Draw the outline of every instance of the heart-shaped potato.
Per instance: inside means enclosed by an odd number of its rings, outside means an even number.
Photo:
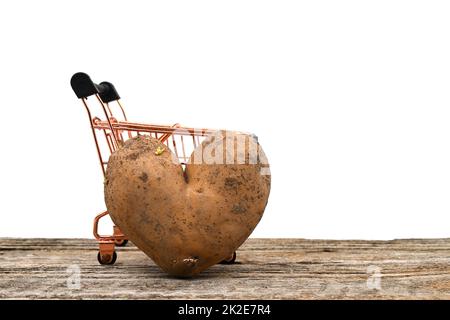
[[[123,146],[111,155],[108,164],[105,182],[105,200],[110,216],[131,241],[167,273],[178,276],[191,276],[229,257],[250,235],[263,215],[270,191],[270,177],[267,159],[254,136],[230,131],[218,131],[205,139],[200,146],[195,149],[184,171],[178,160],[170,150],[158,140],[148,136],[139,136],[126,141]]]

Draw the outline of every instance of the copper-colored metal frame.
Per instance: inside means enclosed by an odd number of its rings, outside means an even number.
[[[174,152],[183,166],[190,156],[186,154],[185,144],[192,143],[194,148],[201,143],[201,138],[207,135],[212,130],[181,127],[178,123],[172,126],[156,125],[131,122],[128,121],[123,107],[119,99],[113,102],[119,107],[121,121],[113,115],[112,108],[109,103],[104,103],[98,94],[94,94],[93,98],[98,101],[101,108],[102,118],[93,115],[90,107],[88,103],[88,98],[81,99],[87,111],[92,132],[103,175],[106,173],[107,162],[109,155],[113,152],[126,140],[138,135],[149,135],[158,139]],[[98,232],[98,226],[101,219],[108,215],[108,211],[104,211],[96,216],[94,220],[93,233],[99,244],[99,250],[98,259],[101,264],[113,264],[116,259],[115,247],[126,243],[127,237],[120,230],[117,226],[113,226],[113,235],[100,235]],[[102,150],[100,143],[100,138],[101,134],[104,138],[107,146],[106,151]],[[176,144],[175,135],[180,136],[180,144]],[[191,137],[191,139],[184,139],[187,137]]]

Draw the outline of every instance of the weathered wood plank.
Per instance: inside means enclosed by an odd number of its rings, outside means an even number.
[[[340,299],[418,299],[450,299],[450,239],[421,239],[382,241],[344,241],[289,239],[249,239],[238,251],[238,263],[234,265],[216,265],[193,279],[177,279],[167,276],[148,258],[134,246],[118,249],[118,260],[114,266],[101,266],[96,262],[97,246],[96,241],[83,239],[16,239],[0,238],[0,299],[55,299],[131,298],[144,299]],[[76,271],[79,267],[80,280],[78,288]]]

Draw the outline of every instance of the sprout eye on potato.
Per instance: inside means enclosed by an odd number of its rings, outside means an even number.
[[[254,136],[242,133],[227,131],[219,131],[207,137],[193,153],[184,171],[172,151],[158,140],[149,136],[139,136],[126,141],[123,146],[111,155],[108,164],[105,182],[105,200],[107,208],[112,219],[135,245],[144,252],[159,266],[169,274],[184,277],[192,276],[229,257],[250,235],[262,217],[270,193],[270,175],[261,174],[263,168],[268,169],[267,159]]]

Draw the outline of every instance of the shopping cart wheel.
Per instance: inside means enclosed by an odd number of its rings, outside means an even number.
[[[128,241],[129,240],[123,239],[121,240],[115,240],[115,245],[119,247],[123,247],[127,245]]]
[[[236,252],[233,252],[233,255],[226,259],[220,262],[220,264],[234,264],[236,259]]]
[[[110,265],[114,264],[117,258],[117,255],[115,251],[114,251],[112,255],[108,254],[101,254],[99,251],[97,257],[99,263],[103,265]]]

